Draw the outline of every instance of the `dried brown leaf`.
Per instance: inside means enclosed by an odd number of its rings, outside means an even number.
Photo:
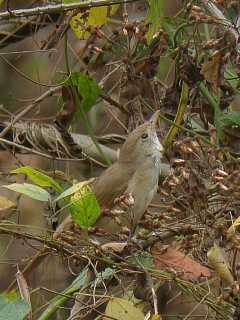
[[[108,242],[110,243],[106,243],[101,246],[101,248],[104,252],[109,251],[118,252],[116,253],[121,253],[127,245],[127,243],[125,242]]]
[[[219,51],[214,52],[208,61],[204,62],[202,66],[201,73],[208,82],[214,85],[215,89],[220,85],[221,81],[221,75],[223,67],[223,63],[222,60],[223,56],[223,52],[221,50],[217,50]]]
[[[166,251],[162,252],[162,251],[156,249],[152,252],[154,259],[156,267],[160,268],[164,268],[173,271],[173,270],[178,273],[178,276],[186,280],[198,280],[201,276],[206,277],[210,277],[211,275],[210,270],[206,267],[195,261],[191,258],[185,255],[178,250],[174,248],[168,247]]]

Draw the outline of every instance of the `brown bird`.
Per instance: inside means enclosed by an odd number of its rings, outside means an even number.
[[[130,211],[129,210],[119,216],[120,224],[115,221],[111,216],[101,216],[94,226],[101,228],[108,233],[117,233],[121,228],[121,226],[125,226],[131,229],[137,225],[151,201],[157,190],[159,175],[160,171],[163,148],[157,136],[156,129],[157,122],[159,115],[159,111],[156,111],[153,115],[150,120],[141,125],[131,132],[121,148],[118,161],[112,165],[107,169],[93,182],[92,187],[101,208],[110,210],[117,207],[114,203],[115,199],[123,195],[130,195],[134,201]],[[72,223],[69,216],[56,232],[55,236]]]
[[[93,182],[92,186],[100,205],[104,209],[115,209],[114,200],[123,195],[130,195],[134,200],[131,210],[120,216],[121,225],[119,225],[112,217],[101,215],[95,226],[100,227],[108,233],[116,234],[120,230],[122,226],[126,226],[132,229],[137,225],[151,201],[157,189],[159,176],[161,167],[161,160],[163,148],[157,137],[156,128],[157,122],[159,115],[159,111],[155,111],[151,119],[135,129],[127,138],[120,151],[118,162],[116,162],[107,169]],[[71,216],[68,216],[60,225],[54,233],[52,238],[56,239],[60,236],[62,232],[66,231],[72,228],[74,224]],[[45,249],[37,254],[31,261],[30,266],[26,266],[23,272],[31,272],[32,267],[37,265],[50,253]],[[15,283],[15,281],[10,284],[8,291],[12,288]]]

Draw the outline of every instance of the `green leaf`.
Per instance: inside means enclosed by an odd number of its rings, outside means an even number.
[[[29,166],[25,166],[21,167],[11,171],[11,173],[18,174],[25,174],[36,184],[42,187],[52,187],[55,191],[60,192],[62,192],[62,188],[54,179],[43,173]]]
[[[130,256],[127,260],[132,263],[135,264],[137,264],[136,263],[141,265],[145,268],[153,268],[155,266],[153,257],[150,253],[146,252],[141,252],[141,253],[134,255]]]
[[[38,186],[31,184],[25,183],[21,184],[17,183],[12,183],[14,184],[2,186],[8,189],[25,195],[28,196],[33,199],[41,201],[46,202],[50,200],[50,194],[45,190]]]
[[[223,123],[221,124],[225,126],[230,125],[230,126],[233,125],[240,126],[240,112],[234,111],[231,111],[227,112],[221,112],[220,116],[219,114],[219,120]]]
[[[13,297],[9,295],[0,295],[0,320],[22,320],[26,317],[30,310],[27,302],[19,298]]]
[[[147,35],[147,39],[149,44],[152,40],[155,33],[156,34],[159,30],[160,29],[163,17],[164,9],[165,5],[165,1],[163,0],[149,0],[149,8],[147,16],[147,22],[150,24],[149,29]]]
[[[104,281],[102,280],[107,280],[112,279],[114,275],[117,272],[113,269],[108,267],[109,268],[104,269],[102,272],[98,272],[96,275],[96,280],[95,278],[96,283],[99,282]]]
[[[100,92],[100,89],[95,80],[91,79],[88,75],[78,72],[76,72],[71,74],[71,78],[66,82],[70,85],[74,85],[76,87],[79,94],[81,98],[81,102],[79,107],[78,105],[76,106],[82,110],[77,110],[77,115],[81,117],[82,112],[83,112],[87,113],[95,103],[98,96]]]
[[[220,111],[215,111],[214,118],[214,124],[216,128],[218,137],[220,139],[222,139],[224,134],[224,130],[223,132],[224,127],[229,126],[240,126],[240,112],[234,111],[229,111],[223,112],[219,110]]]
[[[94,225],[100,215],[101,210],[95,195],[93,191],[91,189],[89,185],[83,187],[71,197],[70,208],[70,212],[72,216],[74,221],[83,228],[86,229]]]
[[[84,269],[76,278],[69,287],[64,290],[65,295],[66,294],[70,294],[74,292],[80,288],[87,284],[88,276],[89,276],[88,269]]]

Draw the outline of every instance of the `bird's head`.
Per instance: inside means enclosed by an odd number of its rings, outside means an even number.
[[[141,125],[131,132],[127,138],[120,151],[119,160],[120,162],[124,162],[135,163],[136,165],[140,165],[147,162],[154,160],[160,160],[163,152],[163,148],[158,138],[156,130],[158,117],[160,112],[156,111],[150,119],[150,120]]]

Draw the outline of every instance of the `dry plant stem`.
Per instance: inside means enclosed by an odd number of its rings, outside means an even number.
[[[94,7],[107,6],[111,6],[111,5],[131,2],[138,1],[136,0],[123,0],[125,1],[118,0],[114,0],[110,1],[106,0],[89,0],[87,1],[80,1],[72,3],[64,3],[44,6],[36,7],[28,9],[19,9],[8,11],[10,10],[6,11],[0,13],[0,19],[9,19],[19,17],[26,17],[36,15],[47,14],[56,13],[60,13],[77,9],[88,9]]]
[[[30,54],[47,53],[57,53],[57,49],[53,48],[49,49],[44,49],[28,50],[15,51],[7,52],[1,52],[0,55],[3,56],[12,55],[17,54],[15,55],[24,54]]]
[[[85,157],[84,159],[74,158],[65,158],[55,157],[36,150],[23,146],[13,142],[7,140],[2,138],[0,138],[0,143],[6,144],[16,148],[21,149],[27,152],[28,153],[36,154],[36,155],[52,160],[62,161],[75,162],[84,161],[87,159],[88,159],[101,166],[105,168],[106,166],[106,165],[90,156],[85,149],[85,153],[86,151]],[[108,148],[113,156],[113,162],[116,157],[117,157],[117,152],[115,156],[114,152],[115,151],[109,148]],[[83,146],[86,148],[86,145]]]
[[[239,55],[240,55],[240,44],[239,40],[240,38],[240,34],[237,27],[230,21],[229,21],[213,2],[208,0],[201,0],[201,1],[207,10],[216,18],[223,22],[223,26],[232,33],[232,34],[235,38],[236,42],[236,50]]]
[[[122,112],[126,114],[130,114],[129,113],[124,107],[125,106],[120,105],[118,102],[111,98],[112,97],[103,92],[102,91],[99,95],[102,99],[106,101],[113,106],[117,108]]]
[[[15,123],[28,113],[33,110],[36,106],[46,98],[51,96],[55,93],[59,91],[61,88],[61,86],[57,87],[55,87],[50,89],[40,96],[32,103],[28,106],[22,111],[18,114],[15,117],[9,125],[4,129],[2,131],[0,134],[0,138],[3,138],[9,131],[14,123]]]

